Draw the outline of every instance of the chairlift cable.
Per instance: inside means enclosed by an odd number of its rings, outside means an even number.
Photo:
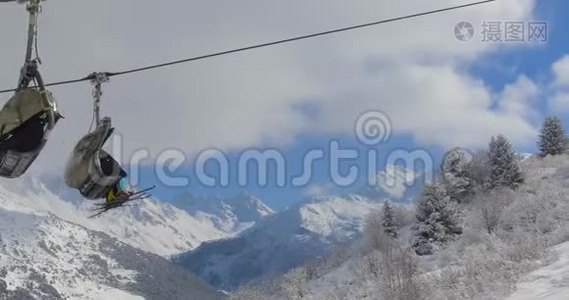
[[[331,30],[311,34],[289,38],[271,42],[254,45],[200,56],[194,57],[158,64],[145,66],[117,72],[110,72],[104,73],[109,77],[119,76],[156,69],[184,63],[207,59],[220,56],[272,46],[328,35],[369,27],[425,16],[480,5],[498,1],[499,0],[486,0],[433,10],[382,20]],[[92,75],[80,78],[62,81],[45,84],[46,87],[72,84],[92,80]],[[17,91],[17,89],[0,90],[0,94]]]

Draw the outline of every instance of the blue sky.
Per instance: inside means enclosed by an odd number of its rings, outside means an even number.
[[[549,34],[548,42],[540,46],[530,47],[519,47],[502,51],[494,52],[484,56],[478,63],[472,65],[471,72],[482,79],[495,90],[501,90],[505,85],[514,81],[521,74],[525,74],[531,78],[544,81],[550,79],[551,75],[550,69],[551,65],[565,55],[569,54],[569,39],[565,33],[566,29],[569,25],[569,21],[566,16],[565,12],[569,11],[569,2],[560,0],[555,0],[551,1],[536,1],[536,6],[534,10],[534,20],[547,21]]]
[[[551,65],[569,52],[569,38],[563,30],[569,27],[569,22],[562,12],[569,11],[568,1],[556,0],[558,1],[538,1],[532,19],[548,21],[549,41],[542,45],[522,45],[488,52],[477,58],[468,65],[468,72],[472,77],[482,80],[489,89],[499,94],[506,86],[515,82],[520,75],[524,75],[539,85],[547,85],[552,79]],[[156,194],[165,199],[187,192],[200,196],[220,196],[224,197],[242,193],[252,194],[261,198],[273,208],[280,210],[296,202],[311,196],[311,187],[320,187],[320,193],[333,195],[361,191],[365,184],[365,178],[361,177],[353,186],[342,188],[330,185],[329,163],[321,161],[315,164],[313,180],[309,186],[301,187],[275,187],[274,176],[267,187],[261,187],[256,184],[250,184],[244,187],[238,187],[235,171],[230,177],[231,186],[222,188],[207,188],[195,182],[195,175],[189,188],[169,188],[159,187]],[[340,140],[342,147],[358,149],[362,154],[370,149],[358,142],[353,134],[316,133],[297,134],[291,142],[279,148],[287,159],[287,169],[293,173],[302,170],[302,155],[312,149],[326,149],[331,140]],[[417,140],[412,134],[402,133],[397,130],[398,124],[394,123],[394,136],[385,144],[375,147],[384,155],[395,149],[426,149],[433,156],[433,160],[438,164],[444,152],[444,147],[440,145],[431,145]],[[541,117],[548,114],[557,114],[546,105],[548,94],[544,93],[534,107]],[[298,107],[309,115],[318,114],[319,106],[308,102]],[[523,152],[532,152],[536,150],[532,140],[526,143],[516,143],[516,148]],[[156,180],[151,171],[146,170],[143,180],[143,185],[153,184]],[[230,152],[231,166],[235,167],[239,151]],[[186,176],[192,173],[192,166],[188,166],[178,173]],[[385,163],[380,161],[379,168],[385,168]],[[343,163],[343,170],[345,173],[347,165]],[[379,103],[376,108],[382,110]],[[269,142],[265,147],[271,147]],[[210,167],[209,171],[216,171]],[[564,118],[567,124],[569,119]],[[363,168],[360,160],[359,166]],[[410,113],[415,113],[410,108]],[[534,123],[539,121],[537,117]]]

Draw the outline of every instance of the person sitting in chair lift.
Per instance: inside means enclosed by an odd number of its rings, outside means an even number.
[[[118,200],[121,201],[127,200],[133,193],[127,190],[127,187],[126,178],[122,178],[119,182],[108,191],[106,197],[106,203],[109,204],[113,202]]]

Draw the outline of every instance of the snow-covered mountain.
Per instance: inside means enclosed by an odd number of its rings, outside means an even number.
[[[239,232],[268,216],[273,215],[275,212],[258,198],[245,194],[230,198],[205,198],[195,197],[190,194],[183,194],[168,202],[173,205],[190,213],[195,216],[210,220],[218,229],[224,232]]]
[[[227,201],[220,199],[211,202],[203,200],[199,202],[179,198],[176,202],[177,207],[165,202],[150,200],[140,201],[136,206],[114,210],[97,218],[91,219],[86,218],[91,214],[92,202],[81,199],[77,192],[66,189],[56,190],[53,184],[48,188],[44,182],[36,179],[25,178],[6,188],[0,186],[0,194],[5,195],[36,212],[51,212],[63,219],[83,226],[92,230],[102,231],[134,247],[163,256],[168,256],[194,249],[199,246],[202,242],[231,237],[250,226],[263,217],[274,212],[258,199],[250,198],[243,198]]]
[[[0,299],[180,299],[220,299],[224,297],[213,290],[194,275],[172,264],[164,258],[132,247],[104,233],[90,230],[82,226],[65,221],[50,213],[39,213],[26,206],[21,197],[0,192]]]
[[[205,243],[194,251],[175,257],[174,262],[191,270],[214,286],[224,289],[230,290],[257,278],[276,276],[311,259],[328,254],[335,244],[351,241],[362,232],[365,218],[369,213],[381,208],[383,201],[366,198],[361,196],[351,195],[352,196],[321,198],[299,204],[284,212],[269,217],[234,238]]]

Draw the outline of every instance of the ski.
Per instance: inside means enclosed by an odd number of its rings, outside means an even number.
[[[148,198],[151,196],[148,192],[156,188],[156,186],[152,186],[142,190],[129,195],[129,197],[123,200],[116,200],[110,203],[105,202],[101,203],[96,203],[95,208],[90,211],[93,212],[97,212],[97,213],[88,217],[89,219],[94,218],[99,216],[108,211],[116,208],[123,207],[136,206],[134,205],[125,205],[128,203],[134,201],[143,200]]]

